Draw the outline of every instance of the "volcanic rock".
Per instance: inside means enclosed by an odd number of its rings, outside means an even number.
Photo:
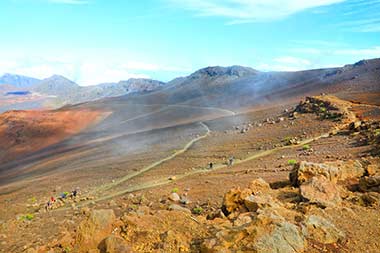
[[[191,211],[190,210],[186,208],[176,204],[171,204],[173,205],[170,205],[168,209],[174,211],[178,211],[186,213],[191,213]]]
[[[316,241],[325,244],[336,243],[344,239],[345,238],[345,234],[343,232],[336,228],[334,224],[322,217],[314,215],[311,215],[305,219],[305,225],[307,229],[308,237],[311,238]]]
[[[263,236],[256,242],[254,247],[257,253],[270,253],[274,252],[289,253],[303,252],[306,246],[306,241],[300,232],[297,226],[288,222],[283,222],[276,224],[274,230],[270,233]]]
[[[365,170],[359,161],[355,160],[350,160],[348,161],[338,161],[322,163],[316,163],[303,161],[296,165],[293,170],[289,175],[289,179],[294,186],[298,186],[304,182],[309,181],[312,177],[317,176],[322,176],[331,182],[336,183],[340,180],[345,180],[351,178],[356,178],[362,176],[365,172]]]
[[[324,206],[333,206],[341,202],[341,198],[339,194],[339,190],[338,186],[322,176],[316,176],[312,178],[307,182],[303,183],[300,187],[300,193],[303,198],[311,203],[315,203]]]
[[[176,202],[180,201],[180,196],[176,193],[174,192],[169,195],[169,200]]]
[[[250,183],[249,188],[251,190],[253,194],[263,193],[267,192],[271,189],[269,184],[263,179],[261,178],[259,178],[254,180]]]
[[[78,228],[76,240],[76,244],[78,248],[78,252],[86,252],[91,249],[97,248],[98,244],[106,237],[112,232],[112,226],[115,221],[115,215],[112,209],[103,209],[99,210],[92,210],[89,216],[85,220],[81,222]]]

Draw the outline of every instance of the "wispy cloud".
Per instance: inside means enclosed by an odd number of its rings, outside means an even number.
[[[290,56],[284,56],[282,57],[278,57],[271,60],[271,63],[263,63],[259,64],[257,68],[260,70],[267,71],[296,71],[308,69],[312,66],[312,62],[306,59]]]
[[[48,52],[45,54],[37,51],[35,55],[20,53],[5,52],[0,52],[0,76],[5,73],[14,73],[43,79],[56,74],[62,75],[84,86],[107,82],[117,82],[121,80],[126,80],[130,78],[150,78],[159,73],[175,73],[176,76],[180,73],[186,73],[192,70],[188,67],[177,65],[172,66],[164,63],[150,62],[132,60],[131,57],[120,53],[119,57],[112,54],[106,54],[90,55],[86,54],[82,55],[71,52],[66,52],[66,55],[61,55]],[[126,58],[130,58],[130,61],[125,61]]]
[[[372,48],[358,49],[343,49],[335,50],[332,52],[336,55],[343,55],[354,56],[358,56],[366,58],[373,58],[380,57],[380,46],[376,46]]]
[[[61,4],[65,4],[78,5],[89,4],[89,1],[83,0],[48,0],[48,2],[52,3]]]
[[[227,18],[229,19],[228,24],[235,24],[274,20],[283,18],[301,11],[317,7],[330,5],[346,1],[344,0],[315,0],[311,1],[299,0],[223,0],[166,0],[178,7],[195,12],[198,16],[217,16]]]

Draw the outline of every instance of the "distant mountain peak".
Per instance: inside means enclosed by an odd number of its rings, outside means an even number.
[[[4,75],[0,77],[0,85],[5,84],[11,85],[17,88],[28,88],[37,84],[40,80],[38,79],[22,75],[13,74],[9,73],[5,73]]]

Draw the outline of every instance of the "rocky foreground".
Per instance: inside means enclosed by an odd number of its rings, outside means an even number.
[[[338,226],[332,216],[355,216],[360,209],[378,209],[380,198],[380,171],[379,160],[354,160],[323,163],[300,162],[294,166],[294,170],[290,173],[289,182],[281,182],[269,184],[260,178],[252,181],[246,188],[233,188],[226,193],[221,208],[204,214],[201,207],[191,210],[187,208],[183,201],[185,197],[174,192],[168,196],[168,210],[154,210],[134,195],[126,197],[126,203],[130,203],[126,213],[117,217],[112,209],[90,210],[87,206],[79,210],[85,217],[77,227],[75,234],[67,233],[49,245],[38,249],[29,248],[27,252],[44,252],[49,249],[53,252],[197,252],[306,252],[310,250],[318,251],[341,252],[350,241],[346,231]]]

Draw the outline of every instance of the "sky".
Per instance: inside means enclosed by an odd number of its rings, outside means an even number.
[[[380,57],[380,0],[214,0],[32,0],[0,0],[0,74],[7,73],[20,74],[40,78],[46,78],[54,74],[62,75],[82,85],[92,85],[105,82],[115,82],[132,78],[149,78],[167,81],[179,76],[184,76],[204,67],[217,65],[221,66],[240,65],[247,66],[263,71],[294,71],[308,69],[341,66],[364,59]]]

